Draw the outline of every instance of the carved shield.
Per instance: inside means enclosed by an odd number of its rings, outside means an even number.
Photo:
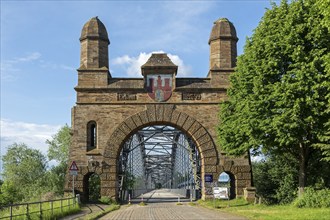
[[[156,74],[152,74],[147,76],[147,88],[149,97],[153,99],[157,102],[162,102],[166,101],[171,97],[172,93],[172,75],[168,74],[164,74],[160,75]]]

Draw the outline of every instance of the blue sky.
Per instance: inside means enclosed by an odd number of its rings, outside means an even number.
[[[258,24],[266,9],[270,7],[270,0],[179,1],[22,1],[1,1],[1,147],[3,154],[7,146],[15,142],[23,142],[36,149],[40,149],[44,153],[48,152],[45,140],[50,138],[62,125],[71,123],[71,108],[75,102],[75,93],[74,88],[77,83],[77,74],[76,70],[79,66],[80,46],[79,38],[82,27],[91,18],[97,16],[106,26],[111,43],[109,48],[110,70],[113,77],[140,77],[139,68],[153,51],[163,51],[168,53],[175,63],[179,65],[179,76],[206,77],[208,71],[209,55],[209,48],[208,41],[213,22],[219,18],[226,17],[235,25],[239,40],[238,45],[238,54],[242,54],[246,37],[251,35]]]

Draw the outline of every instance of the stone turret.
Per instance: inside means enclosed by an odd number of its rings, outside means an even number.
[[[208,77],[212,78],[212,84],[216,86],[219,83],[223,85],[228,83],[229,85],[228,78],[228,74],[234,71],[236,65],[237,49],[236,45],[238,40],[236,33],[235,27],[227,18],[221,18],[215,21],[210,35],[209,41],[210,49],[210,68],[209,72]]]
[[[107,86],[110,75],[109,71],[109,67],[108,46],[110,43],[107,31],[103,23],[97,17],[93,17],[84,25],[81,34],[80,41],[81,45],[80,62],[80,66],[78,70],[78,87],[90,87],[94,88],[103,87]]]
[[[108,53],[108,46],[110,43],[106,29],[103,23],[97,17],[93,17],[85,24],[82,30],[80,39],[81,45],[81,49],[80,68],[100,68],[104,67],[109,68]]]

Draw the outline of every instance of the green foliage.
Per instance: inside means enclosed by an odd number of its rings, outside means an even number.
[[[323,139],[327,134],[329,128],[330,112],[330,67],[330,38],[329,29],[324,25],[325,17],[323,13],[319,8],[321,3],[315,0],[294,0],[289,3],[283,0],[279,6],[273,4],[272,8],[267,10],[251,38],[247,39],[243,54],[238,59],[236,71],[230,77],[231,87],[228,91],[229,100],[221,104],[220,115],[220,125],[218,129],[219,143],[222,148],[221,150],[233,155],[242,155],[251,149],[253,154],[262,153],[276,155],[287,153],[297,160],[299,167],[299,187],[303,188],[306,184],[306,170],[309,165],[309,159],[315,151],[314,148],[317,144],[320,149],[326,151],[330,142]],[[320,147],[320,143],[327,144]]]
[[[319,143],[314,144],[314,148],[315,147],[322,149],[324,158],[322,159],[330,162],[330,119],[329,119],[326,124],[327,131],[323,134],[318,135],[320,140],[322,141]],[[328,32],[330,32],[330,5],[328,0],[319,0],[317,3],[317,8],[324,18],[320,24],[324,27],[328,29]],[[325,66],[325,70],[329,78],[330,72],[330,54],[329,52],[326,56],[325,54],[325,60],[328,60],[327,61],[324,66]],[[324,86],[329,88],[330,86],[330,81],[326,81],[322,83]],[[330,94],[329,92],[326,96],[326,97],[329,101],[327,102],[330,102]],[[329,114],[330,110],[330,105],[328,105],[327,111]]]
[[[59,161],[59,165],[47,169],[47,159],[40,151],[30,148],[26,145],[24,143],[20,144],[15,143],[9,146],[7,152],[3,157],[3,174],[4,182],[1,186],[0,197],[0,204],[5,205],[11,203],[16,203],[26,201],[38,201],[47,195],[60,196],[64,194],[64,185],[67,166],[68,151],[70,143],[70,128],[66,125],[60,129],[56,135],[54,135],[52,140],[47,140],[49,147],[48,157],[51,161],[53,159]]]
[[[295,207],[302,208],[330,208],[330,189],[326,189],[316,190],[312,188],[306,187],[303,196],[296,199],[293,204]]]
[[[156,189],[161,189],[162,188],[162,184],[160,183],[156,183],[155,186]]]
[[[69,156],[69,148],[71,144],[71,137],[70,133],[71,129],[68,125],[64,125],[54,136],[53,135],[51,140],[45,140],[49,147],[48,154],[49,161],[50,160],[56,160],[61,163],[67,163]]]
[[[46,159],[39,150],[32,149],[28,148],[25,144],[20,144],[14,143],[13,145],[9,146],[7,152],[3,157],[3,176],[5,181],[9,181],[17,183],[20,183],[20,185],[28,185],[33,183],[44,175],[46,171],[46,166],[47,162]]]
[[[65,176],[68,168],[66,163],[61,163],[56,166],[51,167],[50,170],[47,171],[46,176],[47,182],[47,186],[49,189],[49,191],[54,192],[56,196],[57,195],[59,196],[64,194],[64,190]]]
[[[100,202],[104,204],[110,204],[108,205],[112,204],[116,204],[116,201],[111,198],[107,196],[103,196],[99,199],[99,203]]]
[[[1,199],[0,203],[7,204],[35,198],[39,197],[43,193],[45,192],[45,187],[47,181],[45,177],[47,165],[46,159],[39,150],[32,149],[28,148],[25,144],[18,144],[14,143],[13,145],[9,146],[7,152],[3,157],[3,171],[4,183],[1,188]]]
[[[125,173],[125,180],[123,185],[123,189],[127,190],[129,189],[133,189],[134,184],[136,183],[136,179],[134,175],[127,171]]]
[[[78,203],[73,204],[73,200],[72,198],[70,199],[64,199],[61,203],[61,201],[46,202],[38,203],[29,204],[29,213],[27,216],[27,208],[26,204],[19,205],[12,209],[13,215],[17,215],[17,217],[12,219],[58,219],[67,215],[73,214],[80,211],[80,208]],[[0,218],[9,219],[10,213],[10,208],[8,207],[3,207],[0,211]],[[40,207],[42,211],[42,216],[40,216]],[[50,209],[50,207],[53,207],[53,210]],[[62,210],[61,208],[62,205]]]
[[[292,202],[297,196],[298,181],[296,177],[298,174],[297,158],[291,157],[288,153],[280,155],[274,155],[266,156],[262,161],[252,162],[254,186],[256,187],[258,196],[262,197],[262,203],[267,204],[287,204]],[[329,176],[330,165],[328,162],[320,160],[321,151],[313,152],[310,162],[310,165],[307,170],[307,172],[310,178],[307,184],[316,188],[330,188],[330,174]]]
[[[242,198],[238,198],[236,199],[229,200],[215,199],[199,200],[197,201],[198,205],[214,208],[222,208],[233,207],[246,206],[250,204],[244,199]]]
[[[64,190],[65,176],[68,168],[69,148],[71,144],[71,137],[70,133],[71,131],[70,126],[66,125],[61,128],[58,131],[55,135],[53,135],[51,140],[46,140],[46,145],[47,143],[49,148],[47,155],[50,160],[55,160],[60,163],[56,166],[52,167],[47,174],[48,184],[51,191],[58,195],[64,195]]]
[[[297,175],[297,164],[294,158],[287,157],[281,156],[283,157],[266,157],[263,161],[253,162],[253,175],[254,185],[257,191],[257,195],[262,198],[262,202],[266,204],[286,204],[290,203],[295,199],[297,195],[298,181],[296,177]]]
[[[98,219],[107,214],[110,212],[117,210],[120,208],[120,205],[116,204],[112,204],[102,212],[94,214],[94,213],[91,214],[84,218],[85,219],[91,220]]]
[[[2,206],[6,205],[11,204],[17,201],[21,201],[24,197],[22,193],[19,189],[13,182],[9,181],[5,181],[1,186],[0,201],[0,205]]]
[[[212,209],[217,208],[215,209],[222,208],[226,212],[245,217],[252,220],[272,220],[277,219],[275,220],[290,219],[307,219],[328,220],[330,213],[330,208],[298,208],[291,205],[274,205],[270,206],[264,205],[256,205],[245,203],[237,204],[233,204],[229,203],[229,206],[224,204],[214,204],[213,200],[209,200],[203,201],[199,200],[198,203],[200,205]],[[222,202],[217,200],[216,200],[216,202]],[[223,203],[228,201],[222,201]],[[234,200],[229,200],[230,202]]]
[[[145,206],[148,205],[144,202],[141,202],[140,201],[139,206]]]
[[[100,197],[100,178],[97,174],[93,173],[89,178],[88,182],[89,190],[89,200],[92,201],[98,201]]]

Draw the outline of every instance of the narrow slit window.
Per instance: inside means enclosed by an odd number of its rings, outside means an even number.
[[[89,151],[95,149],[97,145],[97,126],[95,121],[92,121],[88,123],[87,128],[87,151]]]

